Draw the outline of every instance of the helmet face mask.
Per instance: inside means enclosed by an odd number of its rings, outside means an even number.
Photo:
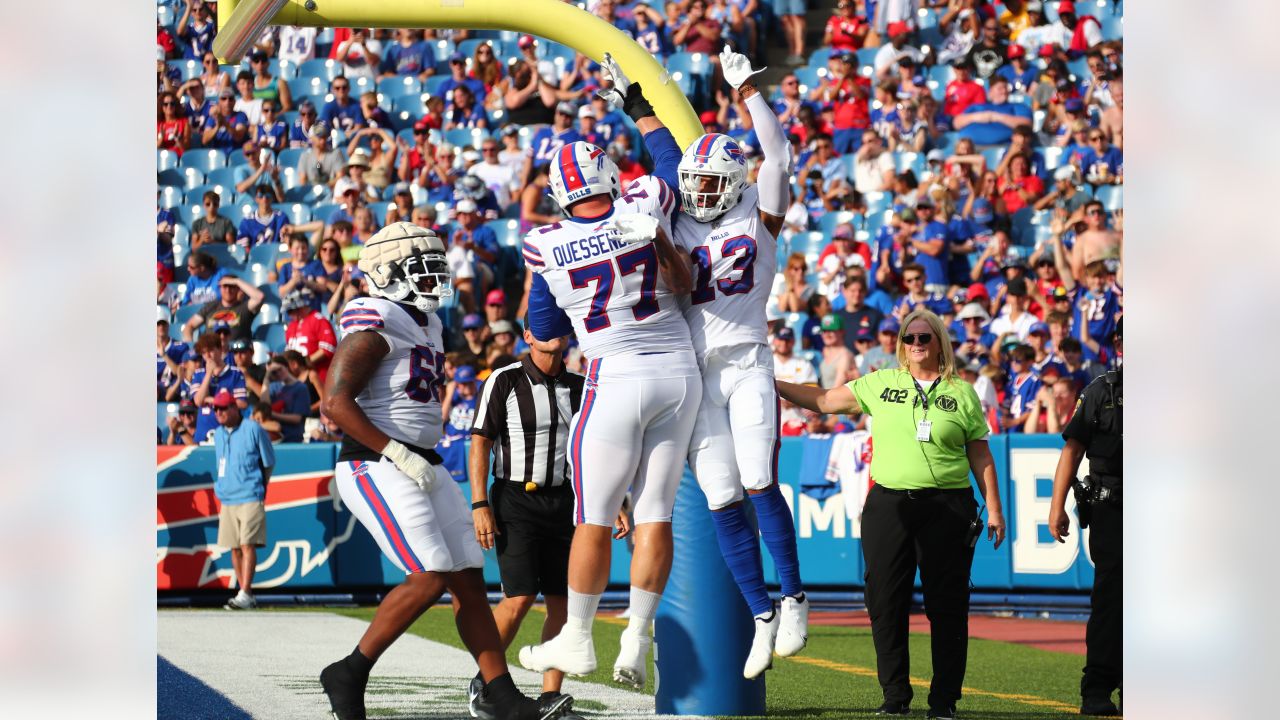
[[[395,302],[410,304],[422,312],[431,313],[437,310],[441,301],[452,296],[451,276],[443,244],[432,231],[406,222],[399,222],[382,229],[369,240],[361,251],[359,267],[368,277],[369,293]]]
[[[603,150],[589,143],[579,141],[562,146],[551,163],[549,183],[553,197],[561,208],[568,212],[569,206],[578,201],[598,195],[608,194],[613,201],[621,195],[619,173],[616,165]]]
[[[744,156],[740,147],[727,135],[712,133],[703,136],[694,142],[684,153],[678,166],[678,181],[682,199],[682,211],[701,222],[709,222],[718,218],[737,204],[746,185],[746,169]]]

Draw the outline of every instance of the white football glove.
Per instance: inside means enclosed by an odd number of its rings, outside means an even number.
[[[599,90],[596,94],[611,105],[622,110],[631,82],[623,72],[610,53],[606,52],[601,63],[601,77],[606,82],[612,82],[612,86]]]
[[[397,468],[416,483],[425,492],[430,490],[435,479],[431,466],[426,459],[412,451],[403,444],[391,438],[380,454],[392,461]]]
[[[641,244],[649,242],[656,238],[659,221],[655,217],[645,214],[628,214],[618,217],[615,221],[615,226],[619,233],[619,239],[628,244]]]
[[[765,69],[753,70],[750,61],[745,55],[732,51],[727,43],[720,54],[721,66],[724,78],[734,90],[738,90],[742,84],[748,80],[751,76],[761,72]]]

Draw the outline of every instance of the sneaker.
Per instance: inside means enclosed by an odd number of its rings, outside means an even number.
[[[637,630],[633,630],[629,627],[621,636],[619,654],[613,668],[613,680],[637,689],[642,689],[647,679],[646,662],[649,649],[652,644],[652,637],[646,633]]]
[[[510,706],[500,708],[496,708],[495,720],[550,720],[563,718],[564,714],[572,707],[573,697],[566,695],[560,695],[544,703],[529,697],[521,695],[516,703]]]
[[[781,614],[775,609],[767,619],[758,616],[754,618],[755,632],[751,648],[744,666],[743,675],[746,679],[754,679],[769,669],[772,665],[772,656],[777,638],[781,621]]]
[[[956,716],[956,709],[954,705],[937,708],[931,707],[927,714],[927,718],[939,720],[955,720]]]
[[[800,652],[807,645],[807,630],[810,605],[807,598],[799,599],[786,595],[782,600],[781,609],[781,620],[776,645],[776,650],[779,656],[790,657]]]
[[[574,676],[588,675],[596,669],[597,663],[592,636],[588,633],[583,633],[563,630],[556,637],[539,645],[522,647],[519,652],[519,659],[522,666],[536,672],[545,672],[551,669],[557,669]]]
[[[789,55],[786,59],[786,64],[793,65],[806,65],[807,59],[802,55]]]
[[[875,712],[876,715],[894,715],[903,716],[910,715],[910,706],[909,702],[892,701],[886,700]]]
[[[582,720],[581,716],[572,712],[573,697],[559,692],[545,692],[538,698],[539,710],[545,713],[550,712],[554,709],[558,710],[559,714],[555,716],[563,720]],[[560,699],[567,699],[567,702]]]
[[[231,610],[242,610],[255,609],[257,606],[256,600],[254,596],[241,592],[232,598],[224,605],[224,609]]]
[[[1102,697],[1098,698],[1090,698],[1084,699],[1079,710],[1081,715],[1100,716],[1117,716],[1121,714],[1119,710],[1109,697]]]
[[[494,705],[488,701],[484,693],[484,683],[481,676],[477,675],[470,681],[468,689],[468,709],[471,717],[481,720],[496,720],[496,711]]]
[[[366,720],[367,716],[364,701],[365,683],[352,676],[343,659],[326,666],[320,675],[320,680],[323,690],[329,699],[333,718],[337,720]]]

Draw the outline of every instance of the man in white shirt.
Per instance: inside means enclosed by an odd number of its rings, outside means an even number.
[[[998,338],[1005,333],[1014,333],[1020,342],[1025,341],[1032,326],[1037,322],[1037,318],[1027,311],[1029,303],[1028,291],[1026,280],[1021,277],[1016,277],[1008,281],[1004,312],[991,323],[988,330]]]
[[[315,58],[316,40],[318,29],[313,27],[282,26],[279,30],[279,46],[278,57],[296,65],[300,65],[308,60]]]
[[[923,63],[925,55],[918,49],[906,44],[911,29],[906,22],[889,22],[888,31],[890,43],[882,46],[875,56],[873,66],[877,77],[883,79],[888,78],[891,73],[896,73],[897,61],[903,57],[911,57],[918,65]]]
[[[855,154],[854,163],[854,184],[857,191],[863,194],[884,191],[892,187],[895,167],[892,155],[885,149],[882,138],[872,129],[864,131],[862,145]]]
[[[818,376],[811,362],[794,354],[795,338],[794,332],[791,328],[783,327],[774,334],[772,342],[774,370],[774,379],[792,383],[818,385]],[[789,421],[804,421],[804,417],[799,408],[784,399],[780,399],[781,409],[780,426]]]
[[[511,194],[515,186],[515,173],[512,166],[503,164],[499,161],[499,145],[495,139],[487,138],[482,141],[480,149],[481,155],[481,161],[470,167],[467,172],[480,178],[494,194],[499,206],[504,208],[511,203]]]

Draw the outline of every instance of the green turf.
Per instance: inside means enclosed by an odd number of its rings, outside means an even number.
[[[796,658],[775,658],[774,667],[767,674],[769,714],[776,717],[830,720],[872,717],[882,699],[875,675],[875,660],[869,628],[811,626],[808,647]],[[970,641],[965,696],[958,705],[962,718],[1052,720],[1078,717],[1078,687],[1083,657],[1001,642],[974,639]],[[599,669],[583,680],[611,684],[611,670],[623,624],[604,620],[594,626]],[[462,649],[448,607],[429,610],[409,629],[413,634]],[[925,686],[916,686],[912,715],[922,719],[927,708],[927,680],[930,676],[928,635],[911,635],[912,678],[924,680]],[[518,664],[516,656],[519,646],[538,642],[543,616],[537,608],[527,617],[508,655],[509,663]],[[373,617],[374,608],[334,609],[337,613],[367,621]],[[645,693],[652,694],[654,673],[651,660]]]

